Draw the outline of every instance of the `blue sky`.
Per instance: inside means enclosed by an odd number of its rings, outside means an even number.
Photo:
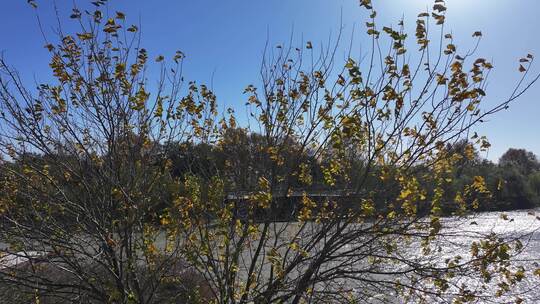
[[[241,107],[245,100],[242,92],[247,85],[258,81],[261,56],[268,37],[272,45],[288,42],[292,33],[294,43],[311,40],[315,44],[327,42],[330,36],[335,37],[342,19],[345,37],[348,39],[353,28],[359,33],[365,31],[366,13],[358,7],[358,0],[196,0],[158,1],[136,0],[110,0],[109,9],[112,13],[117,10],[127,13],[128,21],[141,24],[143,35],[143,45],[153,54],[173,54],[178,48],[186,54],[185,78],[203,83],[211,84],[222,105]],[[487,103],[494,103],[509,96],[514,85],[520,75],[517,71],[519,58],[530,52],[540,58],[540,17],[540,0],[446,0],[448,12],[446,30],[452,32],[458,47],[467,48],[474,42],[470,35],[477,30],[483,31],[484,36],[477,54],[492,61],[496,67],[490,77]],[[23,0],[8,0],[0,3],[0,49],[5,59],[18,69],[26,80],[44,82],[50,77],[48,52],[43,48],[44,42],[38,28],[34,10]],[[486,156],[494,161],[509,147],[525,148],[540,156],[540,83],[530,90],[507,111],[496,114],[477,129],[491,140],[492,147]],[[414,35],[414,24],[417,13],[432,5],[432,0],[373,0],[379,15],[379,24],[395,24],[403,16],[410,34]],[[37,0],[38,10],[43,26],[49,35],[55,24],[53,1]],[[56,0],[61,16],[69,16],[72,1]],[[361,45],[364,34],[359,34],[354,42]],[[84,7],[89,1],[76,0],[77,5]],[[337,56],[346,57],[344,51]]]

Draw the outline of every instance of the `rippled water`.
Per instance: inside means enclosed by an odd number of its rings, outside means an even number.
[[[497,298],[493,296],[498,288],[496,284],[500,282],[496,276],[488,283],[487,288],[483,289],[482,281],[475,272],[468,271],[456,277],[451,286],[445,294],[432,296],[427,303],[453,303],[455,287],[465,285],[467,289],[487,297],[477,299],[474,303],[515,303],[518,296],[526,303],[540,303],[540,277],[530,273],[540,267],[540,216],[540,209],[506,212],[490,212],[474,214],[466,217],[448,217],[441,219],[442,223],[441,237],[432,243],[433,252],[428,255],[424,255],[418,239],[410,242],[403,240],[398,240],[399,252],[394,254],[401,256],[405,262],[393,264],[382,263],[374,266],[365,258],[353,263],[347,263],[347,257],[322,266],[322,272],[324,268],[339,267],[345,267],[357,276],[363,276],[364,280],[346,279],[339,279],[330,287],[330,291],[340,290],[353,291],[360,303],[418,303],[419,299],[406,300],[399,296],[389,285],[365,283],[371,280],[392,282],[397,278],[404,282],[414,277],[414,272],[402,276],[389,273],[411,270],[411,266],[407,262],[417,263],[419,265],[438,265],[445,267],[445,260],[459,256],[463,257],[462,262],[470,260],[471,256],[471,243],[482,239],[491,234],[496,234],[497,237],[509,242],[519,239],[524,246],[521,252],[512,257],[512,270],[522,265],[528,273],[527,277],[513,286],[511,292],[504,296]],[[297,232],[295,223],[276,223],[276,230],[285,229],[288,233],[280,236],[283,242],[287,242]],[[361,238],[357,243],[351,242],[339,251],[348,251],[366,240]],[[430,290],[437,294],[437,289],[432,289],[432,282],[424,280],[425,286],[417,286],[423,290]],[[307,229],[305,238],[300,237],[300,244],[302,239],[309,240],[310,231],[317,230],[317,225],[313,224],[312,229]],[[264,266],[261,270],[263,278],[269,267]],[[350,227],[354,230],[364,226]],[[245,252],[248,261],[250,252]],[[334,301],[323,301],[323,303],[334,303]],[[306,269],[298,269],[299,274]],[[318,289],[326,288],[320,285]]]
[[[512,292],[514,294],[504,298],[492,300],[495,302],[514,302],[517,297],[523,299],[525,303],[540,303],[540,277],[530,273],[540,267],[540,209],[536,210],[529,210],[506,212],[496,212],[482,213],[471,217],[465,222],[450,218],[446,220],[450,230],[460,232],[460,236],[455,238],[456,246],[448,249],[457,252],[462,252],[468,254],[468,246],[473,238],[493,232],[505,240],[510,241],[514,239],[518,239],[522,242],[524,246],[523,250],[512,257],[513,267],[523,266],[528,274],[523,280],[516,285]]]
[[[466,261],[470,254],[470,246],[472,242],[493,233],[507,241],[518,239],[523,243],[524,247],[520,253],[512,257],[513,267],[523,266],[529,274],[513,288],[511,295],[499,298],[486,298],[480,299],[473,303],[515,303],[517,297],[523,299],[525,303],[540,303],[540,276],[530,275],[532,271],[540,268],[540,209],[529,210],[506,212],[491,212],[475,214],[465,218],[449,217],[442,219],[443,228],[441,232],[446,237],[438,245],[436,240],[434,248],[440,246],[440,250],[429,257],[423,255],[418,242],[407,245],[402,244],[401,253],[406,259],[422,261],[423,259],[430,258],[441,263],[446,259],[461,255]],[[380,289],[369,293],[367,297],[364,289],[363,303],[416,303],[416,300],[406,302],[390,290],[382,291]],[[287,230],[285,237],[289,241],[291,236],[295,234],[297,225],[293,223],[276,223],[274,228]],[[457,283],[467,285],[472,290],[478,287],[479,278],[471,277],[461,277]],[[452,303],[453,297],[449,294],[434,298],[427,303]],[[497,288],[497,280],[493,280],[487,290],[481,291],[487,293],[494,293]],[[365,286],[357,287],[345,282],[346,289],[365,288]],[[247,261],[251,257],[249,251],[242,253]],[[262,267],[262,273],[266,272],[267,267]],[[355,264],[356,267],[365,267],[365,265]],[[397,267],[395,266],[381,266],[385,267]],[[242,268],[239,274],[242,275]]]
[[[441,244],[441,251],[435,254],[440,261],[460,255],[466,259],[471,256],[470,251],[470,246],[472,242],[492,233],[506,241],[520,240],[524,246],[522,250],[511,257],[513,270],[522,265],[527,272],[527,276],[513,287],[510,293],[499,298],[495,297],[489,297],[478,299],[474,303],[515,303],[518,298],[523,300],[523,303],[540,303],[540,276],[532,275],[533,271],[540,268],[540,209],[529,210],[506,212],[491,212],[475,214],[465,218],[457,218],[449,217],[443,219],[443,228],[442,233],[447,236]],[[390,292],[386,294],[377,294],[367,301],[373,303],[407,303]],[[474,277],[459,278],[459,285],[464,284],[471,290],[481,287],[480,278]],[[479,290],[485,294],[494,294],[498,287],[498,280],[494,279],[488,285],[488,289]],[[438,303],[452,303],[453,297],[448,295],[434,298],[429,302]],[[413,246],[409,248],[407,254],[414,258],[414,256],[421,258],[419,246]]]

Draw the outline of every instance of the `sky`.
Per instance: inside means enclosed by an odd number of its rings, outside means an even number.
[[[121,11],[127,14],[127,21],[140,25],[142,33],[142,45],[152,54],[171,54],[180,49],[187,55],[184,72],[185,78],[210,85],[216,94],[222,107],[242,107],[246,99],[242,92],[247,85],[258,82],[262,55],[266,43],[273,45],[286,43],[292,38],[293,43],[300,46],[310,40],[315,45],[327,43],[329,37],[335,38],[341,25],[348,44],[354,28],[355,32],[353,43],[361,45],[365,30],[366,12],[358,6],[358,0],[189,0],[150,1],[146,0],[110,0],[107,8],[110,12]],[[473,46],[474,40],[470,35],[475,31],[482,31],[484,37],[476,54],[493,62],[495,68],[489,78],[486,102],[495,104],[508,97],[520,76],[518,60],[530,52],[540,58],[540,0],[446,0],[448,8],[446,30],[452,33],[459,48],[467,49]],[[50,81],[49,54],[43,47],[45,43],[39,29],[36,14],[40,17],[46,35],[52,37],[56,22],[53,0],[36,0],[39,9],[34,10],[23,0],[5,0],[0,2],[0,51],[5,60],[18,70],[29,84]],[[483,156],[495,161],[509,148],[523,148],[540,155],[540,82],[507,109],[491,117],[477,129],[479,133],[488,137],[493,147]],[[409,36],[414,36],[416,15],[433,4],[433,0],[373,0],[378,16],[379,24],[396,24],[403,16]],[[89,1],[55,0],[64,27],[70,28],[69,16],[73,3],[82,8],[89,7]],[[337,56],[347,57],[344,50]],[[540,72],[540,65],[532,71]]]

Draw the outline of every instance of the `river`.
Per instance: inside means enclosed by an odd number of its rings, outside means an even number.
[[[513,270],[521,265],[527,272],[527,276],[513,287],[511,295],[499,298],[488,298],[478,299],[475,303],[515,303],[518,298],[523,299],[525,303],[540,303],[540,276],[531,273],[540,268],[540,209],[505,212],[489,212],[473,214],[467,217],[447,217],[442,219],[442,228],[441,233],[445,235],[444,242],[441,242],[441,249],[427,257],[423,255],[418,243],[410,243],[401,247],[400,252],[406,259],[421,261],[427,258],[442,261],[460,255],[466,260],[470,255],[470,246],[472,242],[492,233],[505,240],[519,239],[523,244],[523,249],[516,255],[511,257]],[[360,303],[418,303],[416,299],[406,301],[389,289],[383,291],[379,289],[372,292],[366,291],[365,286],[357,286],[349,282],[341,282],[347,290],[363,294]],[[287,231],[280,237],[284,243],[289,242],[291,236],[296,234],[295,228],[298,223],[274,223],[272,230]],[[457,283],[466,285],[472,290],[479,287],[479,279],[471,276],[460,277]],[[449,294],[432,298],[428,303],[452,303],[453,297]],[[2,262],[6,264],[17,264],[23,262],[20,257],[15,259],[3,256]],[[494,293],[497,288],[497,280],[493,280],[483,293]],[[242,254],[241,260],[249,260],[252,253],[247,251]],[[366,267],[365,261],[347,267]],[[240,278],[247,267],[241,267],[249,265],[240,265]],[[262,265],[261,272],[267,272],[267,267]],[[350,249],[346,245],[342,250]]]
[[[495,297],[489,297],[477,299],[471,303],[519,303],[519,299],[526,303],[540,303],[540,274],[532,274],[535,270],[540,269],[540,209],[534,210],[524,210],[505,212],[489,212],[474,214],[465,218],[451,217],[444,218],[442,222],[443,228],[441,232],[450,238],[446,237],[441,251],[436,254],[441,261],[460,255],[466,259],[471,256],[470,244],[484,236],[494,233],[505,241],[520,240],[524,248],[511,257],[512,264],[511,269],[517,269],[521,266],[526,270],[526,276],[513,287],[510,293],[499,298]],[[415,299],[406,301],[393,293],[375,295],[369,299],[369,303],[416,303]],[[465,284],[470,290],[474,290],[480,286],[480,278],[474,276],[458,278],[459,284]],[[433,303],[453,303],[454,298],[448,295],[441,297],[434,297],[428,302]],[[488,284],[488,289],[481,290],[486,294],[494,294],[498,288],[499,280],[495,279]],[[421,253],[416,245],[406,250],[408,255],[421,258]]]

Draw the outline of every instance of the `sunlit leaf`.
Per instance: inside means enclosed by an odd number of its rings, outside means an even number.
[[[366,9],[370,9],[374,8],[372,6],[372,1],[370,0],[360,0],[360,6],[362,6],[366,8]]]

